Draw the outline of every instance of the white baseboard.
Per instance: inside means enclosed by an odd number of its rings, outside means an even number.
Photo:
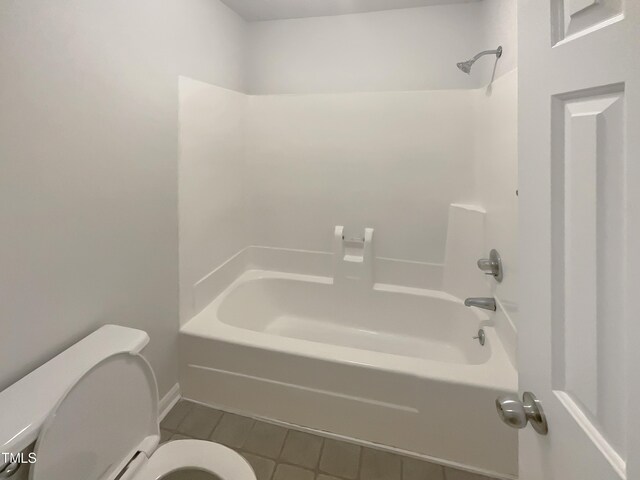
[[[181,397],[181,391],[179,383],[176,383],[162,398],[159,402],[159,421],[162,421],[168,413],[173,407],[179,401]]]

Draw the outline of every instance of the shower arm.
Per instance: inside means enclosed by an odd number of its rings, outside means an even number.
[[[488,55],[492,54],[496,55],[497,58],[500,58],[502,54],[502,47],[498,47],[497,49],[491,50],[486,50],[479,53],[473,57],[471,61],[474,62],[484,55]]]
[[[466,61],[457,63],[457,67],[466,74],[470,74],[471,69],[475,62],[481,57],[487,55],[496,55],[496,62],[501,57],[502,53],[502,48],[500,45],[497,49],[493,50],[486,50],[481,52],[476,55],[471,59]]]

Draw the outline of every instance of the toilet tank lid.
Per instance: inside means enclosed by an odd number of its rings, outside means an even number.
[[[114,325],[105,325],[61,353],[0,393],[0,451],[14,454],[23,450],[36,440],[43,423],[65,393],[89,370],[104,359],[114,354],[123,352],[138,353],[149,343],[149,336],[145,331]],[[0,457],[0,469],[5,461]]]

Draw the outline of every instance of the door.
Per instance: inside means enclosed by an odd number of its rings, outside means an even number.
[[[521,480],[604,480],[625,478],[640,480],[640,431],[636,403],[640,401],[640,318],[639,312],[640,291],[640,0],[519,0],[519,193],[521,270],[520,313],[518,320],[520,383],[521,392],[532,391],[541,402],[550,428],[547,436],[538,435],[531,427],[521,430],[519,449],[520,475]]]

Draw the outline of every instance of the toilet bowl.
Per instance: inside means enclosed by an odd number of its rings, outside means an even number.
[[[236,480],[254,478],[252,470],[244,459],[234,451],[222,445],[212,442],[197,440],[177,440],[168,442],[160,446],[152,455],[150,459],[143,464],[135,476],[131,477],[136,480],[154,480],[161,479],[168,474],[185,469],[194,469],[210,473],[223,480]]]
[[[74,354],[65,352],[9,389],[0,396],[0,406],[17,406],[22,395],[26,412],[24,418],[17,415],[16,426],[27,425],[12,436],[9,431],[4,446],[14,453],[35,437],[34,452],[37,460],[29,468],[29,480],[160,480],[175,472],[183,470],[195,470],[208,473],[222,480],[256,480],[255,474],[246,460],[236,452],[222,445],[202,440],[176,440],[160,445],[159,408],[156,378],[149,364],[138,352],[149,338],[142,332],[110,326],[101,332],[95,332],[91,343],[72,347]],[[46,401],[52,395],[46,386],[60,387],[52,382],[51,373],[58,373],[65,390],[51,406]],[[118,342],[113,336],[129,334],[129,340]],[[105,340],[113,341],[112,346],[104,347]],[[47,413],[43,419],[37,412]],[[139,337],[131,336],[137,332]]]

